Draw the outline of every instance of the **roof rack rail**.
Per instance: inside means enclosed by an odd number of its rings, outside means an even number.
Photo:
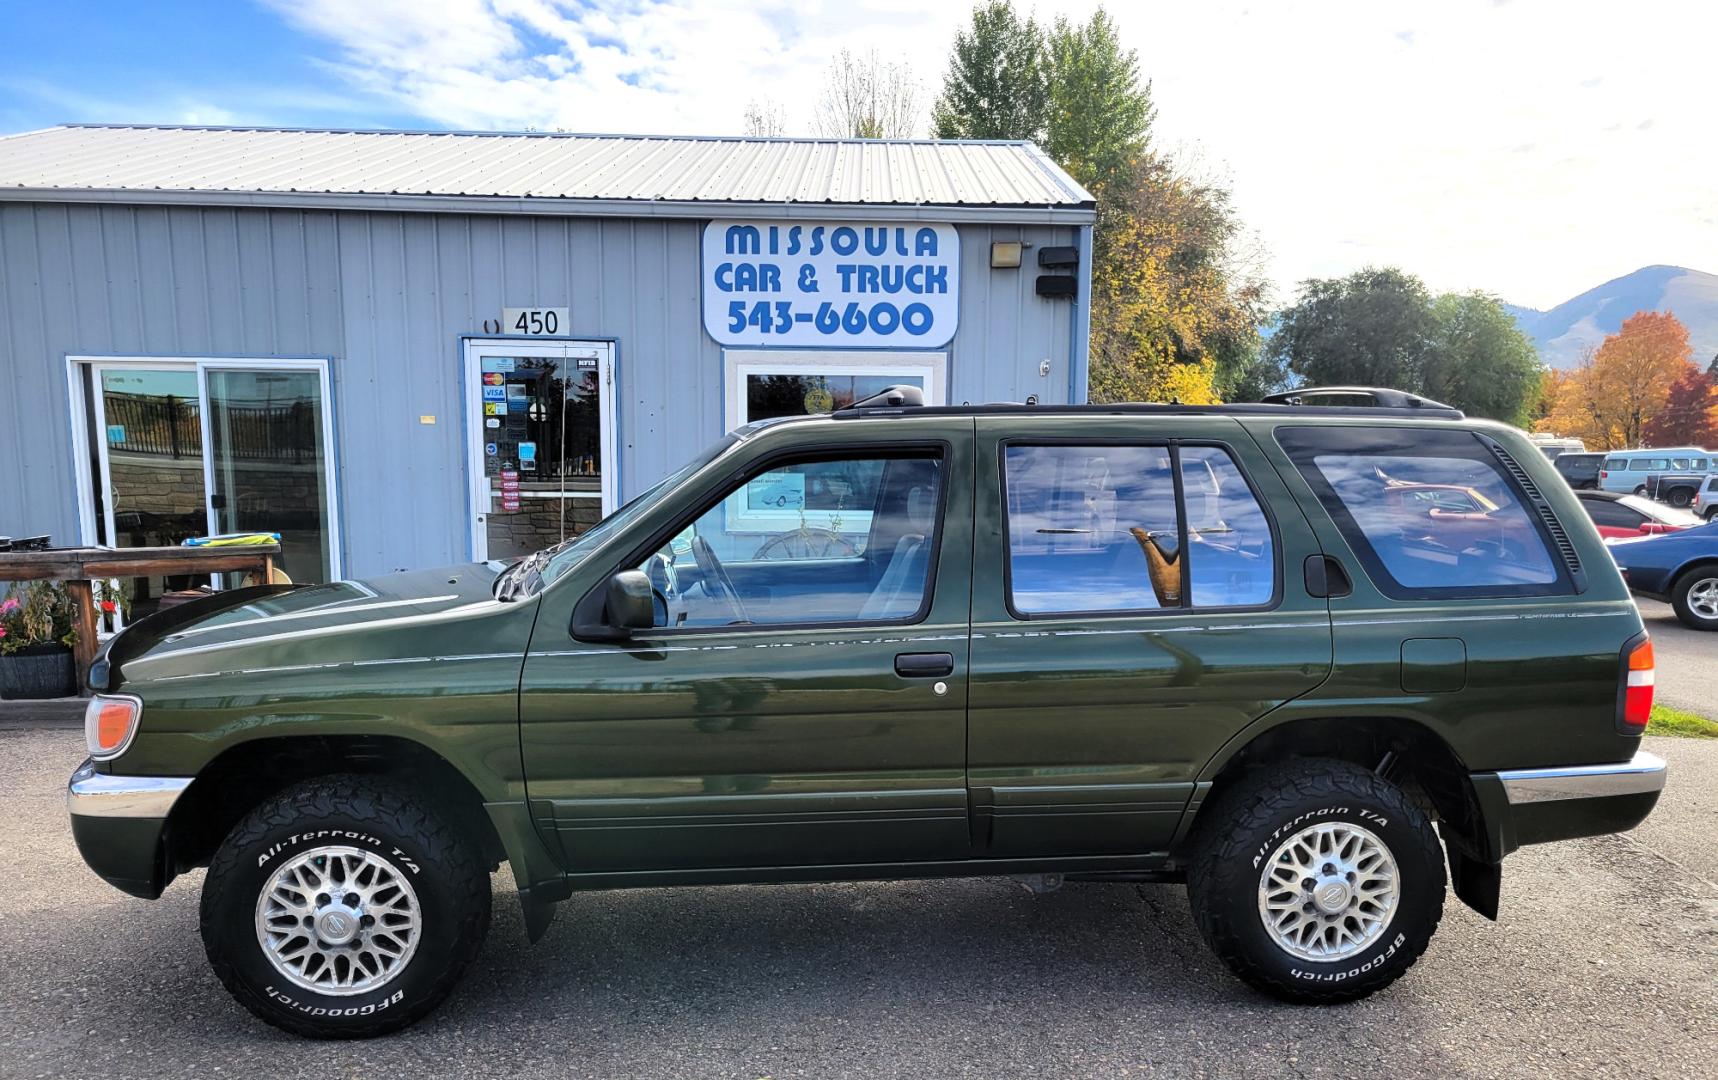
[[[1389,408],[1438,410],[1455,414],[1459,419],[1463,414],[1452,406],[1409,392],[1388,388],[1360,386],[1319,386],[1300,388],[1264,396],[1260,403],[1302,406]]]

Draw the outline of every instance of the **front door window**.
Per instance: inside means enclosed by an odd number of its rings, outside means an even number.
[[[932,455],[843,457],[781,462],[745,479],[643,563],[656,597],[656,625],[669,628],[865,623],[910,620],[926,607],[941,495],[943,462]],[[757,504],[773,508],[768,516],[754,512]]]

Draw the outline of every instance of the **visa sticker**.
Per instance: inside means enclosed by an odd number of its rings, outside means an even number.
[[[506,401],[506,387],[498,385],[487,385],[482,388],[482,395],[484,400],[489,401]]]

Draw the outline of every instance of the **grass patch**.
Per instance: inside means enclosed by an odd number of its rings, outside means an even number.
[[[1718,723],[1695,714],[1661,705],[1653,705],[1647,734],[1703,738],[1718,738]]]

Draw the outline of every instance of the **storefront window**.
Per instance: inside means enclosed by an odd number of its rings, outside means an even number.
[[[804,350],[753,351],[726,350],[729,428],[757,421],[834,412],[897,385],[920,388],[928,405],[942,404],[946,354],[939,352],[827,352]],[[857,507],[854,494],[874,488],[875,476],[853,474],[857,463],[833,462],[803,465],[788,473],[759,475],[725,501],[730,529],[765,535],[788,526],[863,532],[870,525],[870,509]]]

